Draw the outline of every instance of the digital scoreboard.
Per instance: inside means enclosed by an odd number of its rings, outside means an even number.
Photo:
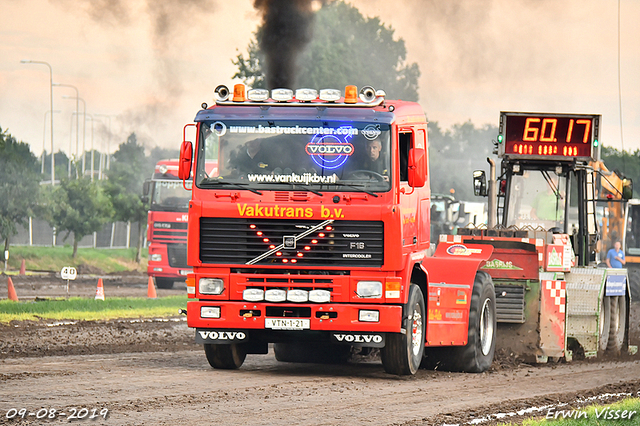
[[[577,114],[528,113],[514,112],[501,112],[498,140],[499,148],[499,156],[511,158],[550,159],[568,161],[576,159],[587,161],[599,159],[599,136],[601,115]]]

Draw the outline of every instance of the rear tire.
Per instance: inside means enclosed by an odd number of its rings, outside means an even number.
[[[412,375],[416,373],[420,366],[423,356],[425,347],[426,329],[425,300],[421,290],[417,285],[411,283],[409,291],[408,303],[403,310],[403,327],[406,331],[406,334],[396,333],[391,333],[387,334],[387,340],[385,346],[381,350],[381,355],[382,363],[386,372],[390,374],[403,375]]]
[[[611,311],[609,334],[608,338],[607,351],[615,353],[620,353],[623,347],[626,327],[627,323],[627,309],[625,296],[612,296],[610,299],[610,313]]]
[[[246,357],[246,348],[241,344],[224,344],[220,345],[214,344],[204,344],[205,353],[210,366],[216,369],[237,369],[241,367]]]
[[[496,342],[497,319],[496,314],[495,289],[490,275],[482,271],[478,271],[475,277],[469,315],[468,338],[467,345],[460,347],[451,347],[448,360],[444,360],[445,368],[455,371],[478,373],[485,371],[490,368],[494,358]]]
[[[602,302],[599,319],[599,346],[598,344],[599,351],[603,352],[607,349],[608,345],[610,329],[611,313],[611,304],[610,297],[604,295]]]
[[[276,360],[280,362],[303,363],[342,364],[346,363],[349,360],[351,352],[351,346],[344,345],[320,344],[307,342],[305,343],[278,343],[274,344],[274,351]]]
[[[631,301],[640,302],[640,270],[636,267],[629,267],[628,269],[629,287],[630,291]]]
[[[174,282],[174,278],[160,277],[155,277],[155,281],[156,285],[159,289],[169,289],[173,288]]]

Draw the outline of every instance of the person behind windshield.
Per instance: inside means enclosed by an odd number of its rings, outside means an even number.
[[[267,157],[267,153],[261,148],[261,140],[258,138],[248,141],[245,145],[241,146],[235,159],[232,163],[235,168],[241,173],[248,173],[265,174],[270,173],[272,169],[269,165],[269,161]]]
[[[546,191],[539,192],[534,199],[531,211],[531,218],[536,219],[550,221],[561,221],[563,217],[562,195],[558,192],[557,193],[551,185],[547,183]]]
[[[383,155],[381,155],[382,147],[382,143],[379,138],[371,140],[367,140],[365,143],[366,156],[363,162],[362,169],[372,171],[381,175],[388,175],[387,165],[384,160]]]

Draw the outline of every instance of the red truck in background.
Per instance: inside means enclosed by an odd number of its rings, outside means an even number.
[[[154,278],[158,288],[172,288],[175,281],[184,281],[191,270],[187,263],[187,241],[188,207],[191,194],[184,186],[189,188],[191,181],[184,182],[178,178],[178,160],[161,160],[156,165],[152,179],[145,182],[144,189],[144,195],[149,198],[150,203],[148,215],[148,232],[147,236],[149,256],[148,267],[148,275]]]
[[[181,148],[178,176],[185,181],[194,175],[188,214],[188,264],[194,268],[187,278],[187,322],[196,332],[196,342],[203,344],[208,363],[214,368],[239,369],[248,354],[266,354],[272,342],[278,361],[342,360],[353,350],[364,352],[379,347],[385,371],[401,375],[414,374],[425,359],[446,361],[450,370],[480,372],[490,367],[495,351],[496,310],[495,291],[490,275],[479,268],[493,253],[492,245],[441,242],[436,249],[430,235],[430,195],[428,165],[427,120],[418,103],[386,99],[383,91],[347,85],[344,94],[339,90],[246,89],[236,84],[232,95],[224,85],[216,88],[217,103],[198,112],[193,125],[196,129],[195,145],[184,138]],[[209,172],[205,164],[215,161],[219,168]]]

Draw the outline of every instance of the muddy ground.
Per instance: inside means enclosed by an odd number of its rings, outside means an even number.
[[[571,363],[531,365],[500,351],[491,369],[480,375],[421,370],[413,377],[396,377],[384,373],[378,357],[356,357],[349,364],[336,366],[282,363],[276,361],[272,351],[267,355],[249,355],[242,368],[236,371],[213,370],[209,367],[201,347],[193,343],[193,331],[188,328],[182,315],[167,319],[100,321],[29,321],[0,325],[0,424],[44,424],[35,415],[43,408],[59,410],[47,423],[68,422],[69,413],[82,409],[109,409],[108,419],[96,418],[93,422],[112,425],[185,424],[333,425],[352,424],[426,425],[465,424],[483,419],[479,424],[496,424],[501,421],[518,421],[533,414],[542,417],[553,407],[578,407],[591,402],[607,403],[640,392],[640,356],[624,357],[619,360],[577,360]],[[67,286],[47,277],[38,280],[13,278],[18,297],[54,297]],[[147,282],[144,276],[103,279],[107,296],[146,296]],[[70,295],[95,295],[96,277],[87,277],[70,284]],[[631,313],[631,344],[640,344],[640,304],[634,302]],[[184,294],[184,284],[176,284],[173,290],[159,290],[159,295]],[[24,419],[7,419],[12,408],[28,410]],[[6,279],[0,278],[0,294],[6,294]]]

